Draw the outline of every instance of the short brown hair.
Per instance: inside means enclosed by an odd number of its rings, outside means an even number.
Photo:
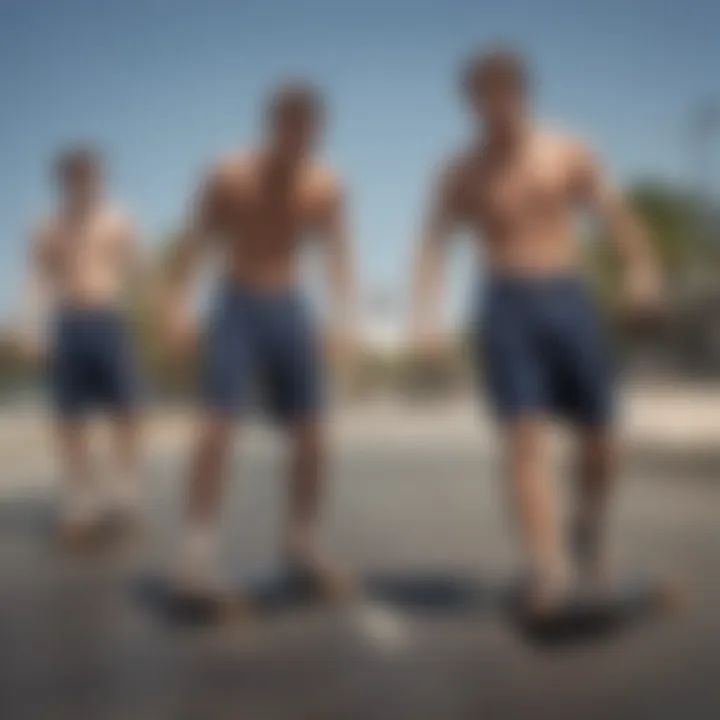
[[[54,171],[57,178],[61,180],[71,177],[79,173],[96,171],[100,168],[101,162],[101,158],[99,153],[95,149],[88,146],[78,146],[61,151],[57,156],[54,163]]]
[[[324,115],[325,107],[322,95],[316,87],[305,81],[291,81],[281,85],[272,93],[268,106],[268,114],[271,120],[276,120],[292,115],[301,115],[319,119]]]
[[[507,87],[523,94],[527,91],[529,84],[529,74],[525,60],[517,51],[503,47],[480,53],[472,57],[465,65],[462,77],[462,87],[465,94],[470,94],[490,84]]]

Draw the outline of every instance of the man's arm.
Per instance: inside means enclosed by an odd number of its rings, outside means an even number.
[[[124,274],[129,283],[128,292],[133,293],[138,289],[143,290],[143,284],[147,279],[146,275],[149,271],[149,260],[141,244],[137,229],[130,217],[124,213],[117,215],[114,221],[115,225],[114,230],[122,249],[123,267]]]
[[[456,228],[458,220],[458,168],[452,164],[445,171],[441,177],[431,202],[429,211],[426,216],[414,266],[411,293],[412,332],[415,339],[423,341],[437,336],[439,306],[448,242]]]
[[[351,339],[356,319],[355,314],[355,299],[356,290],[351,238],[347,216],[345,194],[334,179],[326,189],[327,197],[319,228],[319,234],[326,254],[330,302],[330,312],[329,321],[331,337],[336,343],[340,341],[342,347],[333,347],[334,350],[343,353],[350,348],[345,346]]]
[[[201,187],[190,219],[185,228],[175,240],[164,260],[162,287],[162,296],[163,314],[166,324],[166,329],[173,344],[184,345],[194,333],[194,323],[192,307],[194,290],[201,266],[213,245],[214,240],[221,229],[222,207],[225,190],[225,182],[219,173],[215,173],[206,179]]]
[[[19,326],[17,330],[17,339],[20,351],[28,360],[36,361],[45,353],[47,345],[48,322],[53,302],[53,285],[49,270],[50,256],[50,245],[46,231],[40,229],[31,234],[28,257],[28,272],[20,312]]]
[[[333,316],[332,321],[333,325],[342,325],[353,321],[355,286],[352,251],[344,194],[341,188],[335,186],[331,192],[323,228],[328,261],[328,277],[332,303]]]
[[[585,147],[574,148],[574,159],[576,170],[576,185],[581,200],[604,224],[616,248],[624,267],[626,298],[634,307],[652,309],[661,301],[661,269],[648,233],[643,223],[629,206],[619,190],[610,183],[592,154]]]

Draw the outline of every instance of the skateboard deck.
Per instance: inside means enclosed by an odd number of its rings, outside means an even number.
[[[210,593],[196,594],[178,589],[169,579],[158,575],[142,577],[135,587],[137,598],[154,612],[172,622],[184,625],[209,625],[248,619],[257,615],[285,609],[305,607],[320,604],[337,602],[347,599],[335,594],[308,573],[287,570],[276,574],[264,576],[236,583],[226,590]]]
[[[609,636],[661,615],[676,612],[682,607],[684,593],[679,585],[669,580],[634,577],[622,580],[614,588],[596,596],[578,593],[572,594],[555,610],[539,616],[529,612],[524,608],[517,594],[511,595],[508,607],[511,619],[524,637],[533,641],[548,644],[560,644],[587,641]]]

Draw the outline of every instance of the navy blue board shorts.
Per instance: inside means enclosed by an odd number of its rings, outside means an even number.
[[[480,314],[480,331],[476,335],[479,345],[478,364],[482,366],[489,394],[501,420],[510,422],[524,415],[536,413],[560,417],[581,426],[603,427],[611,421],[613,405],[613,365],[598,311],[592,296],[582,279],[572,276],[541,278],[497,276],[490,279]]]
[[[49,370],[51,391],[57,411],[62,416],[76,416],[97,409],[120,413],[130,412],[135,409],[139,394],[139,378],[132,351],[130,336],[125,320],[118,311],[105,308],[66,308],[57,313],[54,324],[54,341],[50,351]]]
[[[285,423],[308,419],[317,415],[322,406],[322,374],[320,345],[310,316],[299,293],[294,289],[277,291],[255,290],[239,284],[228,284],[221,292],[212,311],[204,342],[202,364],[201,389],[204,405],[211,412],[238,415],[259,405],[269,412],[273,420]]]

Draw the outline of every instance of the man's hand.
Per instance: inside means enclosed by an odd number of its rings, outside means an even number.
[[[637,338],[646,342],[656,342],[661,335],[658,335],[664,323],[666,309],[661,278],[654,266],[636,264],[629,266],[626,273],[623,299],[624,305],[623,310],[624,318],[623,323],[627,330]]]
[[[168,307],[163,314],[163,331],[166,347],[169,353],[173,355],[177,354],[184,356],[190,353],[197,344],[198,334],[197,321],[193,314],[183,307]]]
[[[14,339],[14,345],[21,360],[34,367],[38,367],[44,364],[48,355],[48,350],[47,343],[38,337],[24,332],[17,332]]]
[[[649,263],[643,263],[628,267],[625,278],[624,301],[627,312],[635,318],[648,319],[658,318],[662,313],[664,308],[664,290],[661,275],[654,265]]]
[[[446,353],[448,346],[447,339],[438,326],[437,314],[440,304],[440,293],[443,277],[443,268],[448,246],[448,242],[463,219],[464,176],[465,159],[452,161],[445,169],[438,183],[424,223],[422,238],[419,245],[413,274],[411,304],[411,350],[414,356],[426,365],[436,365]]]
[[[328,357],[332,366],[338,368],[342,375],[347,377],[355,370],[357,358],[357,346],[356,339],[353,333],[348,327],[336,327],[328,329],[326,340]]]
[[[419,326],[414,328],[411,333],[411,342],[410,347],[413,356],[424,363],[433,364],[441,360],[447,351],[448,347],[447,337],[441,332],[439,328],[432,328]]]

